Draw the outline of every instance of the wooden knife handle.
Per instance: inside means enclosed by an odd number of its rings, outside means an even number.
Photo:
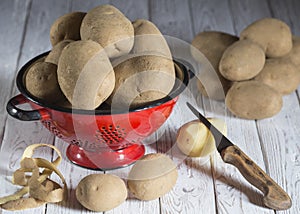
[[[257,165],[239,148],[235,146],[230,146],[222,150],[221,155],[222,159],[227,163],[231,164],[237,167],[246,180],[263,192],[264,196],[263,201],[264,205],[275,210],[284,210],[290,208],[292,204],[292,202],[288,194],[273,180]]]

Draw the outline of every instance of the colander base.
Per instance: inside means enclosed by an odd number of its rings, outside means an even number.
[[[80,147],[72,144],[68,146],[66,153],[67,156],[70,161],[75,164],[82,167],[95,170],[111,170],[124,167],[130,165],[142,157],[145,153],[145,149],[144,145],[140,144],[133,144],[125,148],[117,150],[113,150],[101,152],[93,152],[87,151]]]

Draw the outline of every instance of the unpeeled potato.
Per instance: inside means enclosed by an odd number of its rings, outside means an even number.
[[[156,199],[160,197],[169,192],[173,188],[176,183],[178,176],[177,168],[175,164],[167,155],[160,153],[149,153],[144,156],[139,160],[135,164],[130,171],[127,182],[129,191],[138,199],[147,201]]]
[[[125,184],[123,180],[115,175],[109,174],[90,174],[82,179],[79,183],[76,189],[76,197],[80,204],[92,211],[101,212],[110,210],[120,205],[126,200],[127,196],[127,189]]]
[[[58,82],[63,92],[70,103],[76,108],[89,110],[97,108],[100,105],[106,100],[114,89],[115,81],[115,75],[111,64],[104,50],[101,45],[91,40],[85,41],[75,41],[67,45],[62,52],[59,59],[57,72]]]
[[[100,5],[88,11],[82,22],[80,29],[81,40],[92,40],[99,43],[105,50],[107,54],[110,58],[118,57],[129,52],[132,48],[134,41],[134,29],[130,21],[125,16],[122,12],[115,7],[111,5]]]
[[[176,142],[179,149],[186,155],[192,157],[204,157],[212,153],[216,149],[215,142],[214,138],[210,131],[207,129],[205,125],[198,120],[194,120],[185,124],[179,129]],[[215,127],[225,135],[227,135],[227,128],[225,123],[222,119],[212,118],[208,119]]]
[[[50,39],[52,46],[54,46],[58,43],[64,40],[80,40],[80,28],[82,21],[86,14],[85,12],[71,12],[60,17],[56,20],[55,20],[50,29]]]

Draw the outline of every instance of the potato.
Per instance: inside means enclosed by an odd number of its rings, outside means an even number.
[[[127,189],[125,184],[123,180],[118,177],[114,175],[108,174],[90,174],[82,179],[79,183],[76,189],[76,197],[80,204],[86,208],[93,211],[100,212],[107,211],[112,209],[120,205],[126,200],[127,196]]]
[[[176,143],[180,151],[181,151],[186,155],[192,157],[204,157],[209,155],[216,150],[215,142],[214,138],[210,132],[203,123],[198,120],[193,120],[181,126],[178,132],[177,136]],[[208,119],[215,127],[225,135],[227,135],[227,131],[226,124],[221,120],[216,118]]]
[[[103,48],[96,42],[90,40],[86,41],[76,41],[71,43],[64,48],[59,59],[57,72],[58,74],[58,82],[63,92],[74,108],[91,110],[96,108],[108,98],[114,88],[115,80],[114,72],[111,64]]]
[[[54,64],[46,62],[38,62],[36,63],[30,67],[26,75],[25,80],[26,89],[34,96],[43,100],[48,103],[54,104],[65,99],[63,94],[58,83],[57,72],[57,66]]]
[[[52,49],[48,55],[45,59],[45,62],[49,62],[54,64],[57,65],[58,65],[58,61],[62,51],[64,47],[68,45],[70,43],[74,41],[72,40],[64,40],[60,42],[55,45]]]
[[[292,36],[290,28],[287,24],[280,20],[273,18],[264,18],[254,22],[248,26],[241,32],[240,37],[241,40],[250,40],[260,45],[264,50],[267,57],[281,57],[289,53],[292,48]]]
[[[293,47],[291,51],[285,56],[284,57],[284,58],[289,60],[299,69],[297,69],[300,73],[300,37],[295,36],[294,35],[292,40],[293,42]]]
[[[175,73],[174,64],[172,60],[166,58],[161,56],[149,55],[142,56],[128,55],[128,58],[123,61],[119,62],[114,62],[114,69],[116,78],[116,82],[114,90],[111,96],[108,101],[110,103],[116,108],[123,108],[131,106],[134,107],[162,98],[169,94],[173,87],[175,82]]]
[[[80,28],[82,20],[86,14],[87,13],[81,12],[71,12],[60,17],[56,20],[55,20],[50,29],[50,39],[52,46],[54,46],[61,41],[69,39],[70,40],[80,40]]]
[[[220,61],[219,68],[220,72],[223,77],[232,81],[239,81],[246,80],[250,79],[254,77],[261,71],[264,66],[265,62],[265,54],[262,48],[257,44],[251,41],[247,40],[241,40],[234,43],[226,49]]]
[[[263,69],[255,78],[255,80],[262,82],[283,94],[289,94],[296,90],[297,89],[299,84],[300,84],[300,73],[296,68],[296,66],[286,59],[276,58],[272,59],[267,59],[265,65]]]
[[[252,80],[247,81],[235,82],[229,90],[226,96],[225,103],[228,109],[235,115],[242,118],[249,119],[261,119],[271,117],[278,113],[282,107],[282,98],[281,94],[269,86],[258,81]]]
[[[131,23],[118,9],[111,5],[101,5],[90,10],[84,18],[80,29],[80,33],[82,40],[92,40],[99,43],[105,50],[110,58],[120,56],[124,54],[129,53],[133,46],[134,40],[134,31],[133,27]]]
[[[141,200],[153,200],[158,198],[169,192],[173,188],[176,183],[178,176],[177,168],[173,161],[167,156],[163,154],[159,153],[152,153],[146,155],[136,162],[130,171],[127,182],[129,191],[137,198]]]
[[[167,43],[165,39],[157,27],[151,22],[147,20],[141,19],[137,19],[137,20],[133,22],[134,32],[134,45],[132,51],[132,53],[137,54],[146,54],[148,53],[162,55],[168,58],[172,59],[172,57],[171,52]]]
[[[215,31],[200,32],[192,41],[191,53],[193,57],[201,63],[202,63],[202,57],[201,52],[206,57],[211,64],[217,74],[211,72],[213,71],[209,69],[204,70],[201,73],[200,79],[197,83],[198,88],[204,96],[208,96],[213,99],[220,100],[224,99],[227,92],[231,85],[231,81],[227,80],[220,74],[219,69],[219,63],[222,56],[227,47],[238,40],[238,37],[226,33]]]

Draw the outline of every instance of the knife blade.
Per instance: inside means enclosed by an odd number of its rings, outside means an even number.
[[[235,145],[226,137],[215,127],[198,111],[189,103],[187,101],[187,105],[189,108],[195,115],[210,131],[214,137],[217,149],[220,154],[223,161],[237,167],[240,172],[247,181],[257,188],[262,191],[264,195],[263,202],[265,206],[275,210],[285,210],[290,208],[292,204],[291,198],[289,196],[280,186],[255,163],[238,147]]]

